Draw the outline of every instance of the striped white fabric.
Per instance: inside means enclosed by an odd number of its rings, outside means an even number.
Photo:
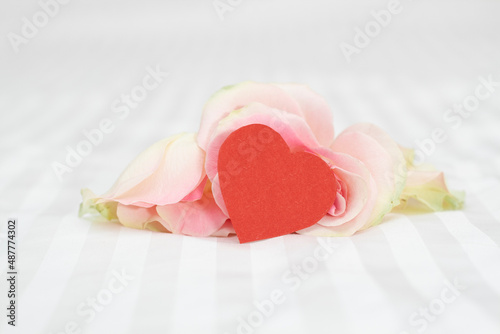
[[[390,21],[347,61],[339,46],[344,42],[354,45],[358,28],[363,30],[393,5],[385,1],[340,2],[318,1],[220,1],[230,7],[219,17],[214,1],[177,3],[94,1],[62,3],[45,1],[0,5],[0,28],[3,35],[0,83],[0,151],[0,300],[1,310],[0,333],[179,333],[397,333],[500,333],[500,45],[498,13],[500,3],[488,1],[399,2],[400,10],[386,19]],[[450,187],[467,191],[465,210],[413,216],[390,214],[382,224],[349,238],[316,238],[293,235],[242,245],[234,238],[196,238],[129,229],[115,224],[92,223],[76,217],[82,186],[102,194],[111,185],[128,162],[156,140],[181,131],[197,131],[202,105],[218,87],[245,80],[306,83],[325,97],[332,108],[337,130],[363,120],[378,124],[405,146],[427,145],[426,160],[446,171]],[[18,218],[17,262],[18,267],[16,328],[7,324],[7,218]],[[157,79],[158,85],[127,107],[122,97],[137,92],[147,74],[158,70],[169,74]],[[65,165],[69,150],[77,149],[90,151],[59,177],[53,168],[54,161]],[[107,118],[114,128],[87,147],[81,142]],[[435,128],[441,128],[447,136],[443,143],[428,143]],[[12,33],[25,39],[15,50]],[[26,19],[37,28],[27,38]],[[487,98],[473,100],[478,88]],[[462,105],[462,112],[453,112],[454,105]]]

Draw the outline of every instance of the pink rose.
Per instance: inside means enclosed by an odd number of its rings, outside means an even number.
[[[80,208],[80,216],[88,213],[103,217],[108,220],[116,220],[126,226],[143,229],[144,228],[196,236],[221,235],[227,236],[232,230],[229,223],[225,225],[228,218],[215,203],[211,194],[209,182],[204,171],[205,153],[197,144],[193,133],[185,133],[166,138],[156,143],[143,152],[128,166],[109,191],[101,196],[97,196],[87,189],[82,190],[83,201]]]
[[[306,86],[295,84],[269,84],[250,82],[245,82],[223,88],[211,97],[204,107],[201,124],[198,134],[182,134],[165,139],[153,145],[135,159],[127,168],[109,191],[101,196],[97,196],[85,188],[82,192],[84,198],[80,211],[81,215],[92,213],[98,214],[108,220],[116,220],[124,225],[137,228],[146,228],[196,236],[226,236],[233,232],[220,189],[217,162],[219,148],[230,133],[243,126],[256,123],[269,126],[280,134],[292,150],[308,151],[317,154],[329,164],[338,184],[336,202],[318,223],[296,233],[319,236],[348,236],[381,222],[384,216],[400,203],[407,178],[407,168],[414,169],[397,144],[382,129],[370,124],[357,124],[350,127],[335,138],[331,112],[325,100]],[[412,189],[422,184],[416,179]],[[408,194],[405,201],[412,196]]]

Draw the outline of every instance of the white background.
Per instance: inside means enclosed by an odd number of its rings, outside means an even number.
[[[387,10],[389,1],[233,1],[232,9],[219,16],[211,1],[69,1],[16,51],[9,39],[15,34],[22,36],[23,17],[32,22],[42,7],[35,1],[4,0],[0,6],[0,133],[1,305],[6,305],[6,218],[18,218],[18,327],[9,329],[2,310],[0,328],[1,333],[61,333],[74,322],[82,333],[236,333],[241,320],[257,313],[255,303],[268,298],[273,290],[283,291],[286,300],[252,329],[254,333],[419,333],[425,326],[409,322],[414,312],[438,304],[447,282],[460,281],[466,288],[426,324],[424,333],[500,333],[500,131],[500,86],[459,124],[447,122],[443,117],[454,104],[462,104],[480,84],[479,76],[500,82],[500,3],[496,1],[400,1],[399,10],[371,41],[348,61],[339,47],[343,42],[353,45],[357,27],[362,30],[374,20],[372,11]],[[81,187],[89,187],[99,194],[108,189],[129,161],[157,140],[181,131],[197,131],[203,103],[220,87],[246,80],[306,83],[326,98],[332,109],[337,133],[354,122],[369,121],[381,126],[401,144],[414,147],[429,138],[434,128],[442,128],[448,137],[425,158],[447,172],[450,187],[466,190],[468,196],[465,211],[413,216],[389,216],[384,224],[349,238],[335,238],[336,251],[301,279],[297,290],[281,278],[295,266],[310,262],[321,240],[302,236],[289,236],[240,246],[235,239],[195,238],[133,230],[110,224],[95,224],[77,218]],[[79,164],[59,180],[51,165],[64,162],[68,147],[74,149],[85,137],[83,132],[93,130],[108,117],[115,127]],[[114,101],[141,84],[148,67],[158,67],[170,75],[122,120],[112,107]],[[78,305],[104,293],[115,273],[124,270],[133,278],[90,322],[77,312]]]

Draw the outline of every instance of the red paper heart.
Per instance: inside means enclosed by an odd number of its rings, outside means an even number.
[[[241,243],[270,238],[287,234],[312,226],[322,218],[332,206],[336,197],[337,183],[334,174],[326,162],[314,154],[305,152],[292,152],[281,136],[269,127],[261,124],[253,124],[238,129],[229,135],[220,148],[218,159],[218,173],[222,195],[230,218]]]

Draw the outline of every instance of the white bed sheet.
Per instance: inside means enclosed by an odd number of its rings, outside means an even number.
[[[0,84],[1,135],[0,186],[1,192],[0,305],[6,305],[6,221],[10,217],[18,218],[18,326],[8,326],[2,310],[0,333],[422,333],[500,333],[500,87],[492,86],[492,92],[470,115],[451,122],[444,119],[448,109],[467,100],[484,78],[500,82],[500,3],[493,1],[400,1],[401,10],[348,64],[340,49],[341,42],[352,43],[356,30],[374,19],[370,11],[387,9],[388,2],[271,1],[234,2],[221,21],[211,2],[74,1],[64,5],[16,54],[7,38],[3,39]],[[219,87],[245,80],[306,83],[326,97],[333,110],[337,132],[355,122],[368,121],[378,124],[405,146],[415,146],[430,136],[434,128],[443,128],[447,136],[426,159],[446,171],[450,187],[467,191],[465,210],[415,216],[389,215],[383,224],[348,238],[316,238],[293,235],[242,245],[234,238],[196,238],[129,229],[118,225],[93,223],[77,218],[80,188],[89,187],[99,194],[107,189],[130,160],[155,141],[180,131],[196,131],[204,101]],[[68,149],[73,149],[107,117],[115,126],[72,171],[58,179],[51,164],[64,161]],[[137,107],[116,113],[112,109],[116,99],[140,85],[149,68],[169,72]],[[41,10],[37,2],[1,4],[1,33],[20,33],[24,16],[30,18]]]

